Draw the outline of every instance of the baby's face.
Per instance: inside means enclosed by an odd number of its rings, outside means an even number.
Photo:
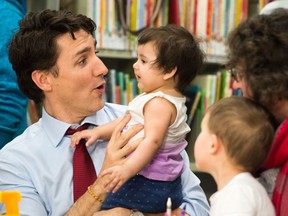
[[[155,63],[155,62],[157,58],[157,54],[153,43],[152,42],[148,42],[148,43],[141,45],[140,44],[137,48],[137,60],[133,65],[134,73],[138,83],[138,88],[147,93],[158,91],[161,91],[163,87],[166,83],[164,78],[165,74],[163,73],[163,69],[159,68],[158,67]]]

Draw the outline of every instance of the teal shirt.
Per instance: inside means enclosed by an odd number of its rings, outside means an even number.
[[[28,100],[20,91],[18,87],[17,81],[16,74],[13,70],[8,58],[8,50],[7,46],[12,37],[14,32],[18,30],[18,24],[19,20],[23,18],[26,12],[25,1],[19,0],[1,0],[0,3],[0,72],[0,149],[7,143],[15,137],[23,132],[27,126],[27,104]]]

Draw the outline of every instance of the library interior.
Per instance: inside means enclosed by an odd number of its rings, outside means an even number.
[[[201,185],[208,200],[211,195],[217,191],[216,183],[210,175],[198,170],[195,165],[194,150],[194,144],[201,130],[201,122],[208,107],[223,98],[241,94],[240,90],[234,91],[232,87],[233,78],[230,71],[226,67],[226,40],[229,32],[242,22],[259,13],[271,0],[186,0],[180,1],[174,0],[54,0],[27,0],[27,11],[38,11],[43,9],[68,10],[78,14],[83,14],[94,20],[97,26],[95,34],[97,42],[97,55],[107,67],[109,71],[106,77],[106,87],[104,96],[106,102],[124,105],[128,105],[130,101],[142,92],[138,89],[136,78],[134,77],[133,66],[137,58],[136,48],[137,44],[137,37],[145,28],[164,26],[168,24],[174,24],[183,26],[200,41],[201,48],[205,53],[205,60],[203,69],[192,82],[185,92],[187,112],[187,123],[191,129],[186,138],[188,144],[186,149],[190,162],[190,168],[201,181]],[[42,106],[29,99],[27,113],[28,126],[42,119]],[[16,215],[18,211],[17,205],[6,198],[6,205],[11,206],[10,214]],[[13,194],[11,196],[19,202],[20,198]],[[0,201],[8,194],[0,194]]]

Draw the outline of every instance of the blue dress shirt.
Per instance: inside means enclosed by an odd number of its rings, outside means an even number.
[[[64,136],[65,132],[71,125],[60,121],[50,116],[43,109],[43,117],[36,123],[27,128],[24,133],[6,145],[0,152],[0,191],[13,190],[20,191],[23,200],[19,203],[21,215],[32,215],[43,216],[52,215],[57,216],[64,215],[73,204],[73,185],[72,178],[73,174],[72,161],[74,150],[71,146],[71,140],[69,136]],[[183,194],[187,212],[191,215],[209,215],[209,208],[207,200],[201,188],[199,179],[187,168],[182,175]],[[83,122],[98,125],[104,124],[116,118],[124,115],[127,107],[119,105],[106,103],[103,109],[91,116],[86,117]],[[107,141],[98,141],[92,145],[88,149],[94,164],[97,173],[99,173],[104,159],[107,143]],[[187,166],[189,168],[189,159],[186,152],[182,152]],[[0,213],[5,213],[3,206],[0,206]]]

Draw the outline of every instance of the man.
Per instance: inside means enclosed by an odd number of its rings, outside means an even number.
[[[64,135],[68,128],[77,128],[85,123],[89,123],[94,126],[103,124],[125,114],[126,107],[113,104],[105,104],[102,97],[105,89],[104,77],[108,70],[101,60],[95,55],[97,42],[94,37],[94,33],[96,26],[93,21],[85,16],[77,15],[63,11],[44,10],[44,11],[28,14],[20,23],[20,30],[12,40],[9,53],[10,60],[17,75],[20,88],[26,95],[37,103],[43,101],[43,115],[40,121],[30,127],[20,136],[7,145],[0,153],[0,190],[16,190],[21,192],[22,198],[20,205],[20,215],[65,215],[91,215],[100,209],[101,203],[108,193],[102,188],[106,178],[98,178],[78,200],[73,204],[73,190],[73,177],[73,170],[72,161],[74,150],[70,145],[70,136]],[[96,170],[96,174],[100,174],[100,170],[123,162],[126,156],[134,150],[140,141],[125,145],[129,139],[143,127],[137,125],[127,133],[121,134],[121,130],[129,120],[129,116],[126,116],[114,133],[107,148],[107,142],[100,141],[88,148]],[[209,209],[207,201],[196,176],[187,168],[182,175],[182,183],[186,212],[192,215],[208,215]],[[105,212],[101,212],[101,215],[129,215],[131,210],[118,208]],[[188,167],[189,160],[186,153],[182,153]]]

